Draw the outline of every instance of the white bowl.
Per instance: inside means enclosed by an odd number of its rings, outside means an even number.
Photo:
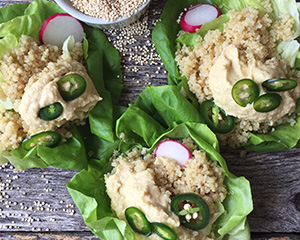
[[[73,6],[70,0],[55,0],[56,3],[66,12],[83,22],[93,27],[102,29],[117,28],[121,28],[130,24],[134,22],[139,19],[142,15],[144,13],[145,13],[150,4],[151,0],[147,0],[146,4],[142,5],[132,16],[128,17],[123,17],[118,19],[114,21],[107,21],[100,18],[92,17],[85,14],[81,12]]]

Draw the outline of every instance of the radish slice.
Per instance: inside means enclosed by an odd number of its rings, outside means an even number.
[[[187,32],[193,33],[197,31],[197,29],[201,28],[203,24],[211,21],[214,19],[219,17],[221,13],[220,12],[216,7],[210,4],[204,4],[200,3],[200,4],[195,5],[188,8],[188,9],[181,18],[180,25],[183,30]]]
[[[43,24],[39,32],[39,36],[41,43],[46,44],[50,44],[55,45],[61,48],[63,44],[66,39],[71,35],[75,38],[75,42],[81,42],[83,41],[83,37],[84,29],[80,21],[76,19],[70,15],[66,13],[58,13],[49,17]]]
[[[167,140],[162,142],[158,145],[154,155],[155,157],[159,156],[166,157],[174,159],[182,166],[183,166],[186,164],[187,160],[191,158],[191,154],[189,150],[182,144],[176,141],[172,140]]]

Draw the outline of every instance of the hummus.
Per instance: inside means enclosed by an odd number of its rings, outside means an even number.
[[[88,113],[96,104],[101,98],[95,88],[91,79],[88,75],[83,65],[79,62],[64,57],[64,55],[56,62],[49,63],[47,67],[43,69],[40,73],[33,75],[29,80],[19,106],[16,106],[25,124],[25,129],[30,135],[38,132],[57,128],[70,121],[77,119],[81,120],[87,117]],[[85,91],[82,95],[75,99],[67,102],[63,99],[58,90],[57,81],[63,76],[72,73],[76,73],[82,76],[86,81],[87,86]],[[40,109],[56,102],[62,103],[63,111],[59,117],[51,121],[45,121],[39,118],[38,114]]]
[[[248,78],[254,80],[260,88],[260,95],[265,93],[265,91],[261,85],[265,80],[275,78],[282,78],[287,77],[282,69],[278,65],[275,58],[269,60],[264,63],[253,59],[249,62],[247,62],[240,56],[239,49],[233,45],[227,45],[216,60],[212,67],[208,78],[209,88],[211,89],[214,101],[220,107],[228,114],[236,117],[248,120],[254,120],[258,122],[269,122],[272,124],[285,115],[294,112],[296,105],[296,101],[300,95],[300,84],[293,90],[281,92],[282,102],[277,108],[269,112],[261,113],[254,110],[253,104],[249,104],[245,107],[238,105],[233,99],[231,93],[232,88],[237,81],[241,79]]]
[[[149,221],[154,222],[161,222],[173,227],[177,227],[180,225],[179,218],[175,214],[170,212],[169,206],[171,193],[158,187],[155,183],[155,173],[153,169],[145,168],[145,165],[141,162],[136,165],[134,162],[122,161],[118,166],[114,174],[106,177],[106,182],[108,195],[112,197],[112,207],[120,219],[125,219],[124,212],[128,207],[134,206],[146,213]]]

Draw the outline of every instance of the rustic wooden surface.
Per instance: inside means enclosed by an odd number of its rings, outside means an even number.
[[[17,171],[11,166],[7,164],[0,166],[0,239],[7,239],[11,240],[20,239],[32,240],[37,239],[85,239],[89,240],[97,239],[88,229],[85,225],[80,214],[69,195],[65,185],[76,172],[56,169],[50,167],[44,170],[36,169],[27,170],[23,172]],[[223,155],[227,161],[230,170],[238,176],[243,175],[251,181],[254,206],[254,210],[248,218],[253,239],[258,240],[268,239],[273,240],[300,240],[300,148],[290,150],[272,153],[248,153],[242,158],[238,150],[224,151]],[[158,85],[167,84],[167,74],[155,52],[151,40],[151,31],[157,18],[163,6],[166,1],[153,0],[151,4],[147,15],[142,20],[144,27],[139,31],[128,30],[126,34],[133,38],[132,43],[127,46],[117,38],[121,31],[104,31],[121,53],[124,70],[124,89],[121,104],[126,105],[134,101],[138,94],[149,84]],[[0,0],[0,7],[21,2],[31,2],[22,0]],[[151,58],[144,58],[144,49],[152,52]],[[137,63],[134,59],[142,59],[143,64]],[[140,46],[145,46],[143,51]]]

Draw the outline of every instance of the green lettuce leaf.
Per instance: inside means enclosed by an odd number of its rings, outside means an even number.
[[[299,48],[300,50],[300,43],[296,40],[292,40],[290,41],[284,41],[279,43],[277,47],[277,50],[278,52],[285,61],[288,62],[291,67],[293,67],[297,68],[297,65],[299,65],[299,63],[296,63],[298,54],[300,53]]]
[[[253,209],[250,185],[248,181],[243,177],[237,177],[229,172],[225,161],[220,154],[217,138],[205,124],[200,123],[201,119],[198,113],[192,104],[187,100],[183,98],[176,86],[160,86],[156,87],[150,86],[145,89],[136,100],[117,121],[116,132],[117,136],[125,135],[125,142],[120,136],[120,141],[117,149],[122,153],[126,152],[134,147],[143,148],[148,152],[153,152],[157,146],[158,142],[163,138],[180,139],[189,137],[192,138],[199,148],[205,151],[210,160],[217,161],[223,169],[226,176],[225,184],[230,193],[225,200],[219,207],[219,211],[216,215],[216,222],[212,221],[210,228],[215,232],[219,239],[238,239],[238,235],[244,240],[250,239],[250,233],[246,217]],[[109,159],[98,159],[90,160],[88,171],[84,170],[74,176],[67,185],[69,192],[82,215],[86,224],[96,236],[104,240],[121,239],[126,239],[131,240],[139,238],[125,221],[117,219],[110,207],[110,201],[105,188],[104,174],[111,171],[111,167]],[[166,97],[166,103],[162,102]]]
[[[88,72],[94,82],[96,88],[103,100],[98,103],[93,110],[89,112],[89,120],[92,133],[110,142],[115,141],[114,128],[114,106],[118,103],[123,86],[121,82],[122,76],[119,53],[108,41],[104,33],[90,27],[85,27],[85,30],[88,41],[88,45],[87,60],[86,58]]]
[[[212,0],[213,4],[224,13],[225,9],[224,11],[225,8],[227,13],[228,10],[236,9],[234,10],[241,10],[246,7],[245,1],[243,0]]]
[[[0,153],[1,162],[10,161],[17,168],[22,170],[34,167],[44,168],[50,166],[66,169],[72,169],[77,170],[88,169],[89,151],[97,150],[96,155],[103,157],[112,153],[111,147],[115,145],[114,121],[120,114],[119,108],[114,107],[119,100],[122,88],[121,80],[122,76],[119,53],[108,41],[104,33],[98,29],[84,25],[85,33],[85,38],[83,43],[83,47],[88,73],[92,79],[97,90],[103,99],[95,107],[89,114],[89,121],[87,125],[83,127],[71,127],[72,137],[65,142],[54,148],[50,148],[38,146],[29,151],[25,151],[22,146],[13,151]],[[38,39],[39,30],[44,21],[50,16],[54,14],[64,12],[55,2],[40,0],[35,0],[28,4],[17,4],[8,6],[0,9],[0,55],[7,49],[17,46],[19,37],[24,34]],[[91,132],[97,134],[92,138],[97,140],[92,146],[88,138],[83,138]],[[4,81],[2,74],[0,74],[0,81]]]
[[[152,34],[152,38],[156,48],[168,72],[168,84],[173,85],[182,86],[186,93],[188,99],[192,101],[194,106],[198,109],[198,103],[194,96],[189,90],[186,77],[180,75],[175,58],[175,54],[176,50],[184,45],[192,47],[199,42],[199,36],[204,37],[208,30],[222,29],[224,23],[226,23],[230,18],[228,11],[232,9],[240,10],[247,6],[252,6],[267,14],[267,12],[261,0],[231,0],[195,1],[169,0],[165,6],[161,16],[154,29]],[[251,137],[246,146],[247,149],[255,151],[276,151],[295,147],[300,138],[299,133],[300,132],[299,123],[300,120],[298,116],[296,124],[292,126],[288,124],[276,128],[275,132],[264,134],[255,134],[251,133]],[[204,29],[200,28],[196,33],[184,33],[178,36],[178,32],[181,30],[177,20],[181,12],[186,8],[197,3],[210,3],[215,5],[223,14],[217,19],[203,25]],[[300,28],[299,25],[299,5],[293,0],[270,0],[274,11],[269,13],[274,20],[278,20],[282,14],[287,14],[295,19],[295,37],[299,35]],[[300,54],[298,41],[294,40],[278,43],[278,50],[284,59],[297,69],[300,69]]]

